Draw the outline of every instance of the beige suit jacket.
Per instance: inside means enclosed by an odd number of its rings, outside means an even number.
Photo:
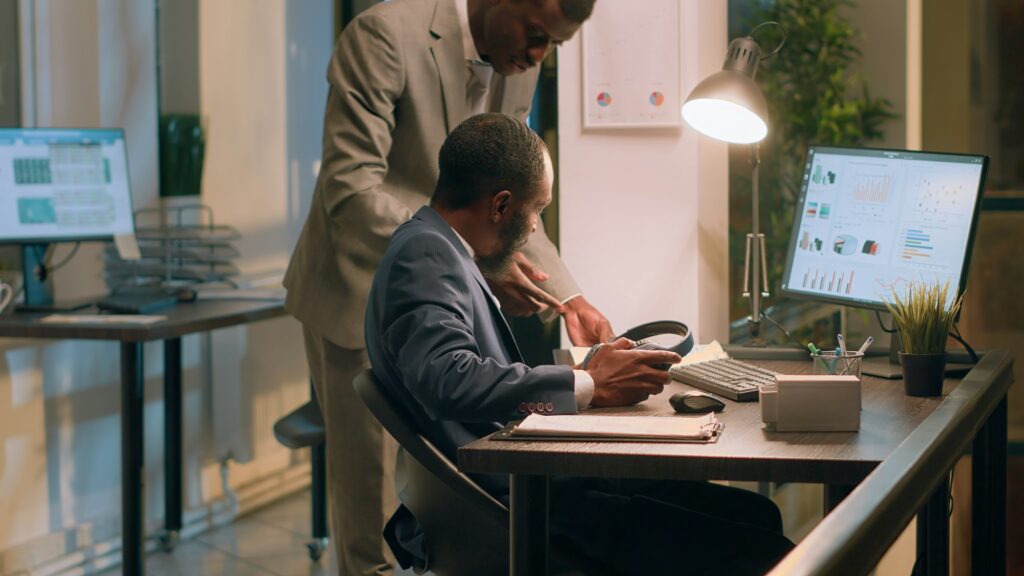
[[[394,230],[430,199],[438,177],[438,152],[448,133],[468,116],[466,101],[467,72],[460,27],[453,0],[397,0],[372,6],[351,22],[339,38],[327,72],[329,91],[324,120],[322,164],[311,208],[284,280],[287,310],[309,328],[341,347],[352,349],[364,348],[364,317],[372,278]],[[495,74],[490,88],[492,109],[526,120],[538,75],[536,68],[522,75],[507,78]],[[523,251],[552,277],[541,286],[561,300],[580,291],[540,226]]]

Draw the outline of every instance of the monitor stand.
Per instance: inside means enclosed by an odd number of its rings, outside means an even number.
[[[15,308],[19,312],[64,312],[77,310],[88,307],[94,303],[95,298],[55,303],[53,293],[53,283],[49,279],[49,275],[45,268],[45,257],[49,244],[27,244],[22,246],[22,282],[24,293],[24,301]]]
[[[902,379],[902,367],[899,361],[899,355],[900,347],[898,333],[894,332],[891,335],[889,354],[885,356],[868,357],[863,360],[862,367],[862,374],[892,380]],[[963,376],[973,368],[974,364],[946,362],[945,369],[946,376]]]
[[[20,308],[39,308],[52,306],[54,302],[52,286],[52,282],[48,283],[45,267],[45,257],[49,244],[42,244],[27,244],[22,246],[22,274],[24,294],[24,305]]]

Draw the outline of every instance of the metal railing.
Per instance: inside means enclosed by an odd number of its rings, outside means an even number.
[[[770,576],[866,574],[870,572],[912,519],[925,505],[933,492],[946,481],[946,476],[994,412],[1001,409],[1005,419],[1006,394],[1012,382],[1012,356],[1002,349],[985,353],[981,361],[923,422],[834,510],[770,572]],[[978,557],[972,559],[983,562],[992,560]],[[980,545],[976,536],[971,545]],[[1005,497],[1001,503],[1005,512]]]

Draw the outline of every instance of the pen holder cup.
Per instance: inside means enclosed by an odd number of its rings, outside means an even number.
[[[814,366],[814,374],[819,375],[850,375],[861,379],[862,366],[863,362],[864,354],[859,352],[848,352],[843,355],[838,355],[833,351],[813,353],[811,355]]]

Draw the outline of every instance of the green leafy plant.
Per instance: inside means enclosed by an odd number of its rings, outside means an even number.
[[[744,35],[762,21],[779,22],[788,32],[785,44],[776,55],[762,62],[757,78],[766,96],[770,117],[769,137],[762,143],[760,210],[766,217],[762,223],[767,243],[769,280],[777,294],[793,219],[807,145],[816,144],[857,146],[882,138],[884,122],[897,117],[888,99],[872,97],[863,77],[850,71],[861,54],[856,45],[857,31],[840,12],[856,8],[853,0],[777,0],[770,2],[761,2],[745,25]],[[740,294],[745,233],[750,230],[750,168],[747,147],[734,147],[732,160],[730,238],[732,294]],[[770,50],[782,39],[775,27],[767,27],[756,38],[764,50]],[[748,314],[746,299],[738,298],[733,305],[732,319]]]
[[[898,330],[902,351],[911,354],[940,354],[945,351],[947,338],[962,302],[963,294],[959,295],[949,305],[951,288],[948,281],[944,284],[920,282],[911,282],[903,294],[895,287],[891,287],[889,296],[884,302],[893,319]]]

